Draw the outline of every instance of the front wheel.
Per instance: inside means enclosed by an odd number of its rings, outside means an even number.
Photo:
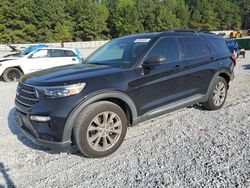
[[[4,72],[2,77],[5,82],[18,82],[23,75],[23,74],[21,70],[17,68],[7,68]]]
[[[208,101],[203,104],[203,107],[209,110],[216,110],[222,108],[226,100],[227,96],[228,85],[225,79],[221,77],[217,77],[214,83],[212,89],[208,92],[210,92],[209,95]]]
[[[88,157],[98,158],[107,156],[111,154],[119,148],[123,141],[125,137],[127,129],[127,120],[126,115],[122,109],[117,105],[113,103],[106,101],[101,101],[90,105],[82,111],[79,115],[73,130],[74,142],[75,144],[81,152],[83,154]]]

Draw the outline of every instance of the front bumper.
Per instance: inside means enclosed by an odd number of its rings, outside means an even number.
[[[32,141],[37,144],[48,147],[56,151],[63,152],[67,152],[70,148],[71,142],[69,141],[55,141],[51,129],[45,125],[40,124],[42,123],[35,123],[30,121],[29,116],[22,112],[17,109],[16,108],[15,114],[16,120],[25,136],[29,138]]]

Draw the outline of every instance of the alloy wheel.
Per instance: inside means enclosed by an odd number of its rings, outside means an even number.
[[[224,102],[226,95],[226,87],[224,83],[222,82],[218,82],[215,87],[213,94],[213,102],[215,106],[219,106]]]
[[[120,118],[116,113],[108,111],[106,111],[101,113],[94,117],[90,124],[89,124],[87,132],[87,140],[89,145],[93,150],[98,151],[105,151],[113,147],[118,141],[122,132],[122,122]]]

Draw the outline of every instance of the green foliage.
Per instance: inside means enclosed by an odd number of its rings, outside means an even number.
[[[231,29],[250,28],[250,0],[216,0],[212,1],[208,0],[1,0],[0,7],[0,43],[7,43],[10,41],[14,43],[53,42],[77,41],[107,39],[133,33],[146,32],[151,32],[178,29],[215,30],[224,30]]]
[[[113,18],[114,28],[116,32],[117,36],[120,36],[128,34],[142,32],[143,30],[143,25],[141,24],[139,14],[136,7],[136,2],[133,0],[119,0],[116,4],[114,13],[113,14]]]
[[[74,36],[76,39],[85,40],[96,40],[100,39],[105,38],[105,37],[104,33],[108,31],[106,22],[108,18],[109,13],[107,8],[104,4],[98,3],[94,3],[93,1],[89,0],[77,0],[76,3],[77,7],[75,7],[76,12],[71,15],[73,18],[76,25],[75,27],[76,31],[75,30]]]

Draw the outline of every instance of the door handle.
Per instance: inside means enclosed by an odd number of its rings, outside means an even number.
[[[72,58],[72,61],[76,61],[76,58]]]

